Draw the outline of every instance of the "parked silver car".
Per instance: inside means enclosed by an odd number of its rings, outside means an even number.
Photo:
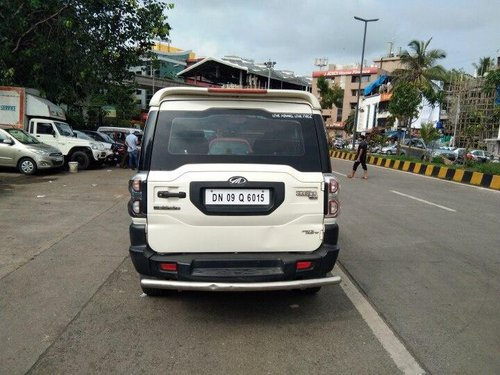
[[[482,150],[472,150],[468,152],[466,156],[467,158],[475,161],[482,162],[492,161],[494,158],[492,154],[490,152]]]
[[[383,147],[382,148],[380,152],[381,154],[392,155],[396,155],[397,153],[397,145],[395,144],[391,144]]]
[[[64,158],[62,154],[58,149],[40,142],[36,139],[21,129],[10,126],[0,126],[0,166],[17,168],[21,173],[29,175],[35,174],[40,169],[46,169],[60,167],[64,164]]]

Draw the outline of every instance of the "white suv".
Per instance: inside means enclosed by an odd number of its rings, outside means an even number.
[[[130,254],[135,267],[141,277],[141,287],[147,295],[160,295],[165,290],[245,291],[291,289],[316,292],[324,285],[340,283],[340,277],[330,275],[339,253],[337,216],[339,212],[339,183],[332,174],[326,135],[318,100],[307,92],[287,90],[260,90],[185,88],[167,88],[156,93],[152,100],[143,140],[138,173],[130,181]]]

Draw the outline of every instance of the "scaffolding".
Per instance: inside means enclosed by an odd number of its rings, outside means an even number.
[[[487,91],[484,90],[484,78],[478,78],[462,75],[459,78],[449,83],[446,91],[447,97],[448,119],[446,128],[446,132],[453,135],[454,141],[454,146],[481,149],[486,149],[486,139],[496,138],[499,133],[500,119],[495,113],[495,90]],[[474,132],[473,136],[469,135]]]

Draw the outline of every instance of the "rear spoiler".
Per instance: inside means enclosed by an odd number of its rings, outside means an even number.
[[[150,102],[150,107],[158,107],[162,101],[171,97],[181,97],[184,99],[193,99],[203,97],[216,97],[218,96],[228,98],[254,98],[263,97],[277,99],[286,99],[306,101],[314,110],[321,110],[320,104],[317,98],[309,92],[294,90],[277,90],[229,88],[208,88],[186,87],[170,87],[162,89],[155,93]]]

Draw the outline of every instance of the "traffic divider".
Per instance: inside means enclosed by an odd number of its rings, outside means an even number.
[[[369,155],[366,163],[387,168],[394,169],[441,179],[488,188],[496,190],[500,190],[500,175],[494,175],[470,171],[458,168],[452,168],[445,166],[430,165],[423,163],[384,158],[385,157]],[[356,154],[350,152],[330,150],[330,156],[336,158],[355,161]]]

